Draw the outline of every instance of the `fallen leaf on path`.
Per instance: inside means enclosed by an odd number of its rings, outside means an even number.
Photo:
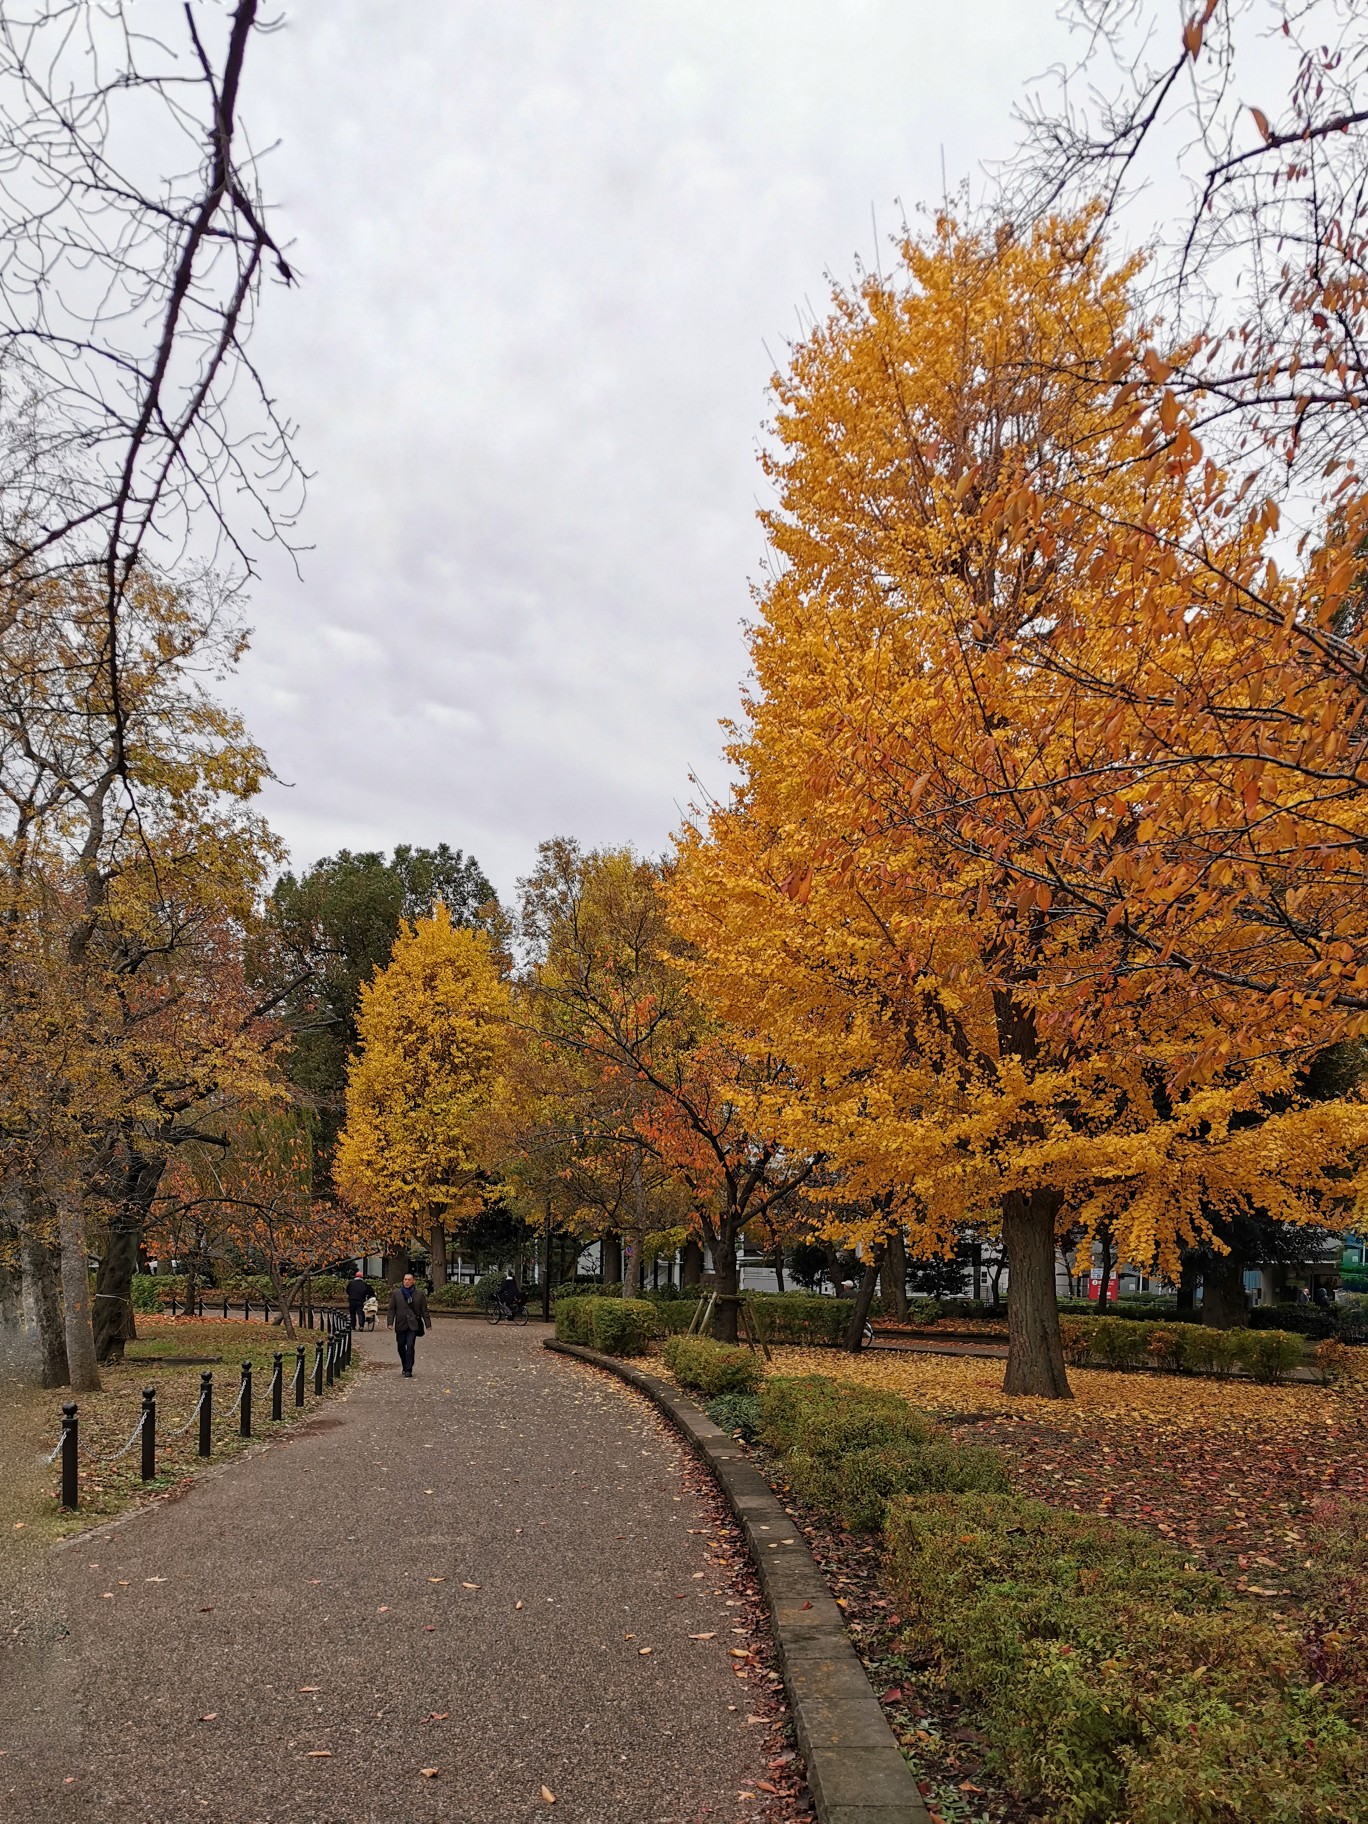
[[[314,1685],[308,1685],[297,1688],[302,1693],[315,1693],[320,1691],[321,1687]]]
[[[435,1624],[424,1624],[423,1632],[435,1632],[436,1630]]]
[[[435,1767],[430,1767],[426,1768],[420,1768],[420,1773],[422,1777],[430,1779],[436,1777],[440,1770]]]
[[[476,1590],[481,1587],[478,1583],[463,1581],[462,1587],[468,1590]]]
[[[652,1652],[652,1648],[648,1646],[646,1647],[639,1648],[639,1656],[649,1656]]]
[[[449,1713],[439,1713],[433,1712],[421,1719],[424,1724],[436,1722],[444,1721],[449,1719]]]
[[[200,1716],[199,1720],[203,1722],[209,1722],[217,1719],[219,1713],[207,1713]]]
[[[515,1610],[522,1610],[524,1607],[524,1603],[520,1600],[515,1602]]]
[[[377,1613],[381,1614],[390,1612],[390,1605],[382,1605],[377,1609]]]
[[[437,1584],[444,1583],[446,1580],[445,1576],[429,1576],[428,1580],[430,1583]]]
[[[715,1638],[716,1631],[708,1631],[699,1633],[690,1634],[689,1638],[693,1640],[706,1641]]]
[[[214,1605],[203,1605],[198,1612],[205,1613],[210,1613],[214,1612]]]
[[[543,1802],[551,1804],[556,1802],[555,1795],[550,1788],[543,1784],[540,1789]]]
[[[332,1754],[332,1750],[314,1750],[306,1752],[306,1758],[331,1758]]]
[[[163,1576],[150,1576],[145,1578],[145,1582],[151,1584],[162,1584],[169,1580]]]
[[[748,1714],[745,1719],[746,1726],[766,1725],[767,1719],[761,1716],[753,1714]]]

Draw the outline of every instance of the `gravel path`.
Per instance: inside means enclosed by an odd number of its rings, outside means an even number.
[[[357,1346],[367,1361],[341,1403],[290,1438],[225,1468],[188,1492],[49,1555],[19,1636],[0,1657],[0,1816],[17,1824],[185,1824],[416,1824],[428,1820],[574,1820],[578,1824],[684,1824],[749,1816],[764,1751],[728,1657],[738,1613],[707,1542],[714,1528],[683,1449],[636,1394],[540,1347],[541,1331],[451,1322],[420,1342],[417,1375],[406,1387],[385,1331]]]

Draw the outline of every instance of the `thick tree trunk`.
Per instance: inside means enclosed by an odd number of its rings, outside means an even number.
[[[907,1262],[905,1236],[902,1228],[896,1228],[889,1237],[880,1274],[882,1295],[886,1305],[899,1321],[905,1320],[908,1312],[907,1282]]]
[[[60,1251],[56,1246],[28,1231],[22,1243],[22,1261],[25,1289],[34,1312],[38,1337],[41,1384],[48,1388],[69,1385],[69,1371],[60,1286]]]
[[[691,1237],[684,1244],[681,1261],[681,1286],[697,1286],[701,1283],[704,1261],[704,1251],[701,1243]]]
[[[601,1261],[600,1276],[605,1285],[620,1282],[623,1278],[623,1257],[621,1235],[616,1231],[609,1231],[603,1236],[600,1247],[600,1257]]]
[[[434,1288],[447,1285],[448,1276],[446,1230],[442,1223],[438,1221],[433,1223],[430,1233],[431,1274]]]
[[[137,1267],[141,1238],[165,1168],[165,1159],[131,1152],[125,1168],[122,1195],[110,1227],[108,1245],[97,1272],[94,1318],[94,1332],[97,1360],[102,1364],[122,1362],[125,1343],[137,1338],[132,1299],[132,1279]]]
[[[1214,1255],[1204,1263],[1202,1271],[1203,1289],[1203,1325],[1224,1329],[1244,1325],[1248,1310],[1243,1281],[1245,1262],[1242,1256],[1233,1252],[1225,1255]]]
[[[715,1285],[717,1296],[713,1319],[713,1337],[720,1342],[734,1344],[738,1341],[737,1301],[739,1294],[739,1275],[735,1232],[728,1226],[711,1243],[715,1269]]]
[[[843,1345],[845,1352],[859,1354],[865,1346],[864,1333],[886,1251],[885,1244],[881,1242],[875,1246],[865,1266],[853,1306]]]
[[[92,1305],[83,1212],[78,1197],[63,1192],[58,1205],[61,1242],[61,1280],[64,1310],[64,1332],[71,1387],[78,1393],[95,1392],[102,1388],[97,1363],[92,1318]]]
[[[1028,1194],[1009,1192],[1002,1200],[1003,1237],[1010,1277],[1008,1308],[1008,1358],[1003,1390],[1009,1394],[1062,1399],[1071,1397],[1061,1343],[1055,1280],[1055,1224],[1062,1197],[1054,1190],[1038,1190]]]
[[[392,1287],[399,1285],[412,1268],[409,1250],[405,1247],[386,1256],[385,1274],[387,1283]]]
[[[94,1337],[98,1362],[108,1365],[122,1362],[125,1343],[137,1339],[132,1300],[132,1280],[137,1264],[139,1227],[126,1224],[121,1211],[110,1227],[107,1246],[97,1271],[95,1294]]]

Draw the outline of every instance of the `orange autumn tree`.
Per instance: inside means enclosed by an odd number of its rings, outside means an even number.
[[[683,1192],[690,1225],[712,1252],[719,1298],[714,1333],[724,1340],[736,1340],[737,1248],[744,1227],[791,1197],[815,1170],[813,1157],[790,1150],[752,1118],[764,1106],[756,1093],[780,1070],[774,1059],[745,1054],[691,991],[680,966],[685,949],[667,920],[664,892],[670,868],[625,849],[584,853],[570,840],[543,843],[537,871],[523,885],[522,929],[527,965],[520,992],[535,1010],[536,1031],[545,1045],[563,1052],[615,1091],[601,1105],[602,1142],[637,1148]]]
[[[390,962],[362,987],[357,1024],[359,1046],[348,1067],[345,1126],[338,1142],[334,1178],[344,1202],[366,1219],[371,1241],[405,1245],[418,1233],[431,1237],[434,1279],[444,1281],[446,1226],[473,1211],[480,1131],[499,1068],[509,1010],[508,992],[489,933],[453,924],[445,906],[439,903],[432,916],[405,925],[395,942]]]
[[[1039,797],[1098,764],[1124,790],[1124,768],[1089,745],[1065,663],[1046,671],[1023,662],[1025,645],[1119,639],[1135,600],[1151,601],[1176,650],[1188,639],[1192,576],[1133,547],[1100,545],[1088,532],[1103,510],[1189,538],[1202,501],[1165,467],[1142,461],[1146,427],[1106,378],[1107,357],[1134,322],[1127,268],[1110,270],[1089,217],[1044,223],[1028,237],[973,231],[943,217],[923,242],[906,241],[897,282],[869,277],[793,355],[768,463],[779,503],[764,519],[775,556],[751,645],[757,683],[730,753],[741,779],[733,798],[685,835],[671,903],[697,994],[753,1059],[783,1058],[759,1114],[785,1147],[832,1161],[833,1231],[873,1249],[897,1222],[919,1254],[948,1250],[965,1227],[998,1229],[1010,1259],[1008,1392],[1067,1395],[1054,1292],[1055,1240],[1068,1227],[1109,1228],[1124,1256],[1175,1273],[1179,1248],[1211,1237],[1220,1212],[1252,1207],[1289,1222],[1337,1224],[1368,1124],[1357,1100],[1310,1106],[1298,1093],[1298,1070],[1313,1039],[1294,1011],[1267,1010],[1260,1056],[1234,1057],[1226,1001],[1192,973],[1127,970],[1123,923],[1078,921],[1041,880],[1028,890],[964,826],[1036,795],[1032,829],[1048,816]],[[1076,837],[1099,875],[1127,867],[1132,828],[1104,819]],[[1231,527],[1229,565],[1255,560],[1267,527]],[[934,789],[948,775],[956,782],[948,811]]]

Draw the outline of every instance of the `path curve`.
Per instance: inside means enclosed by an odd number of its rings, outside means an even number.
[[[748,1729],[727,1653],[736,1616],[707,1548],[712,1521],[687,1472],[688,1454],[637,1396],[540,1347],[541,1332],[471,1325],[441,1327],[420,1344],[417,1377],[406,1382],[383,1330],[357,1347],[367,1364],[339,1403],[290,1437],[169,1500],[50,1555],[19,1641],[0,1657],[0,1815],[19,1824],[184,1824],[405,1824],[552,1819],[588,1824],[687,1824],[749,1815],[738,1795],[764,1777],[758,1730]]]

